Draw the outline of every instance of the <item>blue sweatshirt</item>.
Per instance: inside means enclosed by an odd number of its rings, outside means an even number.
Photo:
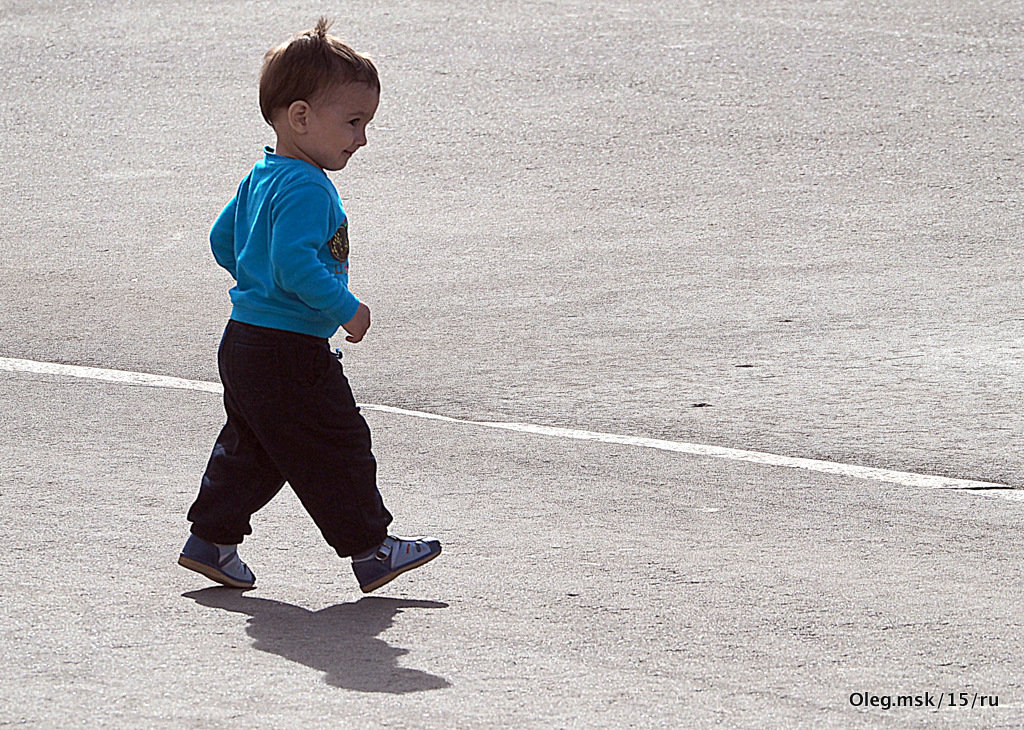
[[[335,187],[326,174],[312,163],[277,155],[268,147],[263,158],[241,182],[236,194],[220,214],[209,235],[214,258],[237,282],[229,293],[233,304],[232,319],[245,323],[328,338],[355,315],[360,301],[348,290],[348,251],[347,218]]]

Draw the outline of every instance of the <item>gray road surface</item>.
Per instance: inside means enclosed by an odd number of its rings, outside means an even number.
[[[295,498],[286,492],[260,514],[242,554],[258,573],[258,589],[248,592],[217,588],[172,563],[184,535],[182,520],[221,414],[217,396],[20,375],[0,379],[4,400],[19,405],[10,430],[24,438],[3,441],[4,474],[0,502],[10,525],[0,625],[0,713],[6,723],[31,726],[210,727],[1015,727],[1024,715],[1021,656],[1019,505],[998,498],[900,488],[600,444],[582,444],[371,413],[385,497],[408,531],[437,533],[447,550],[439,559],[372,597],[362,597],[348,568],[322,543]],[[850,706],[850,693],[920,696],[963,691],[998,697],[998,709],[860,709]]]
[[[511,420],[671,439],[1021,485],[1022,341],[1020,215],[1024,8],[1019,3],[529,2],[461,6],[413,0],[335,11],[337,33],[378,59],[385,91],[369,145],[336,180],[351,218],[353,288],[374,310],[371,336],[344,356],[359,400],[476,419]],[[367,600],[288,495],[268,507],[244,553],[261,578],[257,591],[216,590],[172,564],[185,532],[184,517],[221,418],[216,396],[0,373],[0,503],[9,534],[0,593],[0,724],[144,726],[639,727],[1013,727],[1022,725],[1019,501],[882,484],[371,414],[385,494],[404,531],[437,533],[447,548],[440,561]],[[258,114],[255,85],[261,53],[321,12],[299,2],[102,2],[76,4],[0,1],[0,122],[6,174],[0,182],[0,355],[216,380],[215,347],[227,313],[228,277],[211,263],[207,227],[271,136]],[[998,709],[856,709],[848,696],[958,692],[1000,697]]]

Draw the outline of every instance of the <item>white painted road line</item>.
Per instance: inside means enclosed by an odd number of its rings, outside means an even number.
[[[177,389],[194,390],[222,394],[224,388],[218,383],[190,380],[173,377],[126,371],[7,358],[0,358],[0,371],[23,372],[100,380],[113,383]]]
[[[773,467],[785,467],[919,488],[976,490],[1013,500],[1024,501],[1024,490],[1017,490],[998,483],[960,479],[845,464],[827,461],[690,443],[522,423],[465,420],[419,411],[375,404],[359,404],[364,409],[411,417],[567,439],[589,441],[638,447],[705,457],[726,459]],[[221,384],[152,374],[0,357],[0,371],[33,373],[91,379],[126,385],[192,390],[218,394],[224,392]]]

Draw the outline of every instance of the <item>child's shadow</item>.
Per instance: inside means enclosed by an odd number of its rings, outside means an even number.
[[[410,652],[406,649],[392,647],[377,636],[390,627],[396,614],[407,608],[446,609],[448,604],[438,602],[371,597],[365,597],[355,602],[338,604],[313,612],[298,606],[271,600],[246,596],[239,591],[217,587],[183,593],[201,605],[249,615],[246,632],[254,639],[254,648],[271,653],[324,672],[329,685],[356,691],[398,694],[446,688],[451,684],[443,678],[418,670],[398,666],[397,658]]]

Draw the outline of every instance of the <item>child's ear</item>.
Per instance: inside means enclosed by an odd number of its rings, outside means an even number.
[[[300,134],[305,133],[309,121],[310,105],[304,100],[296,100],[290,104],[287,110],[287,117],[288,123],[293,131]]]

